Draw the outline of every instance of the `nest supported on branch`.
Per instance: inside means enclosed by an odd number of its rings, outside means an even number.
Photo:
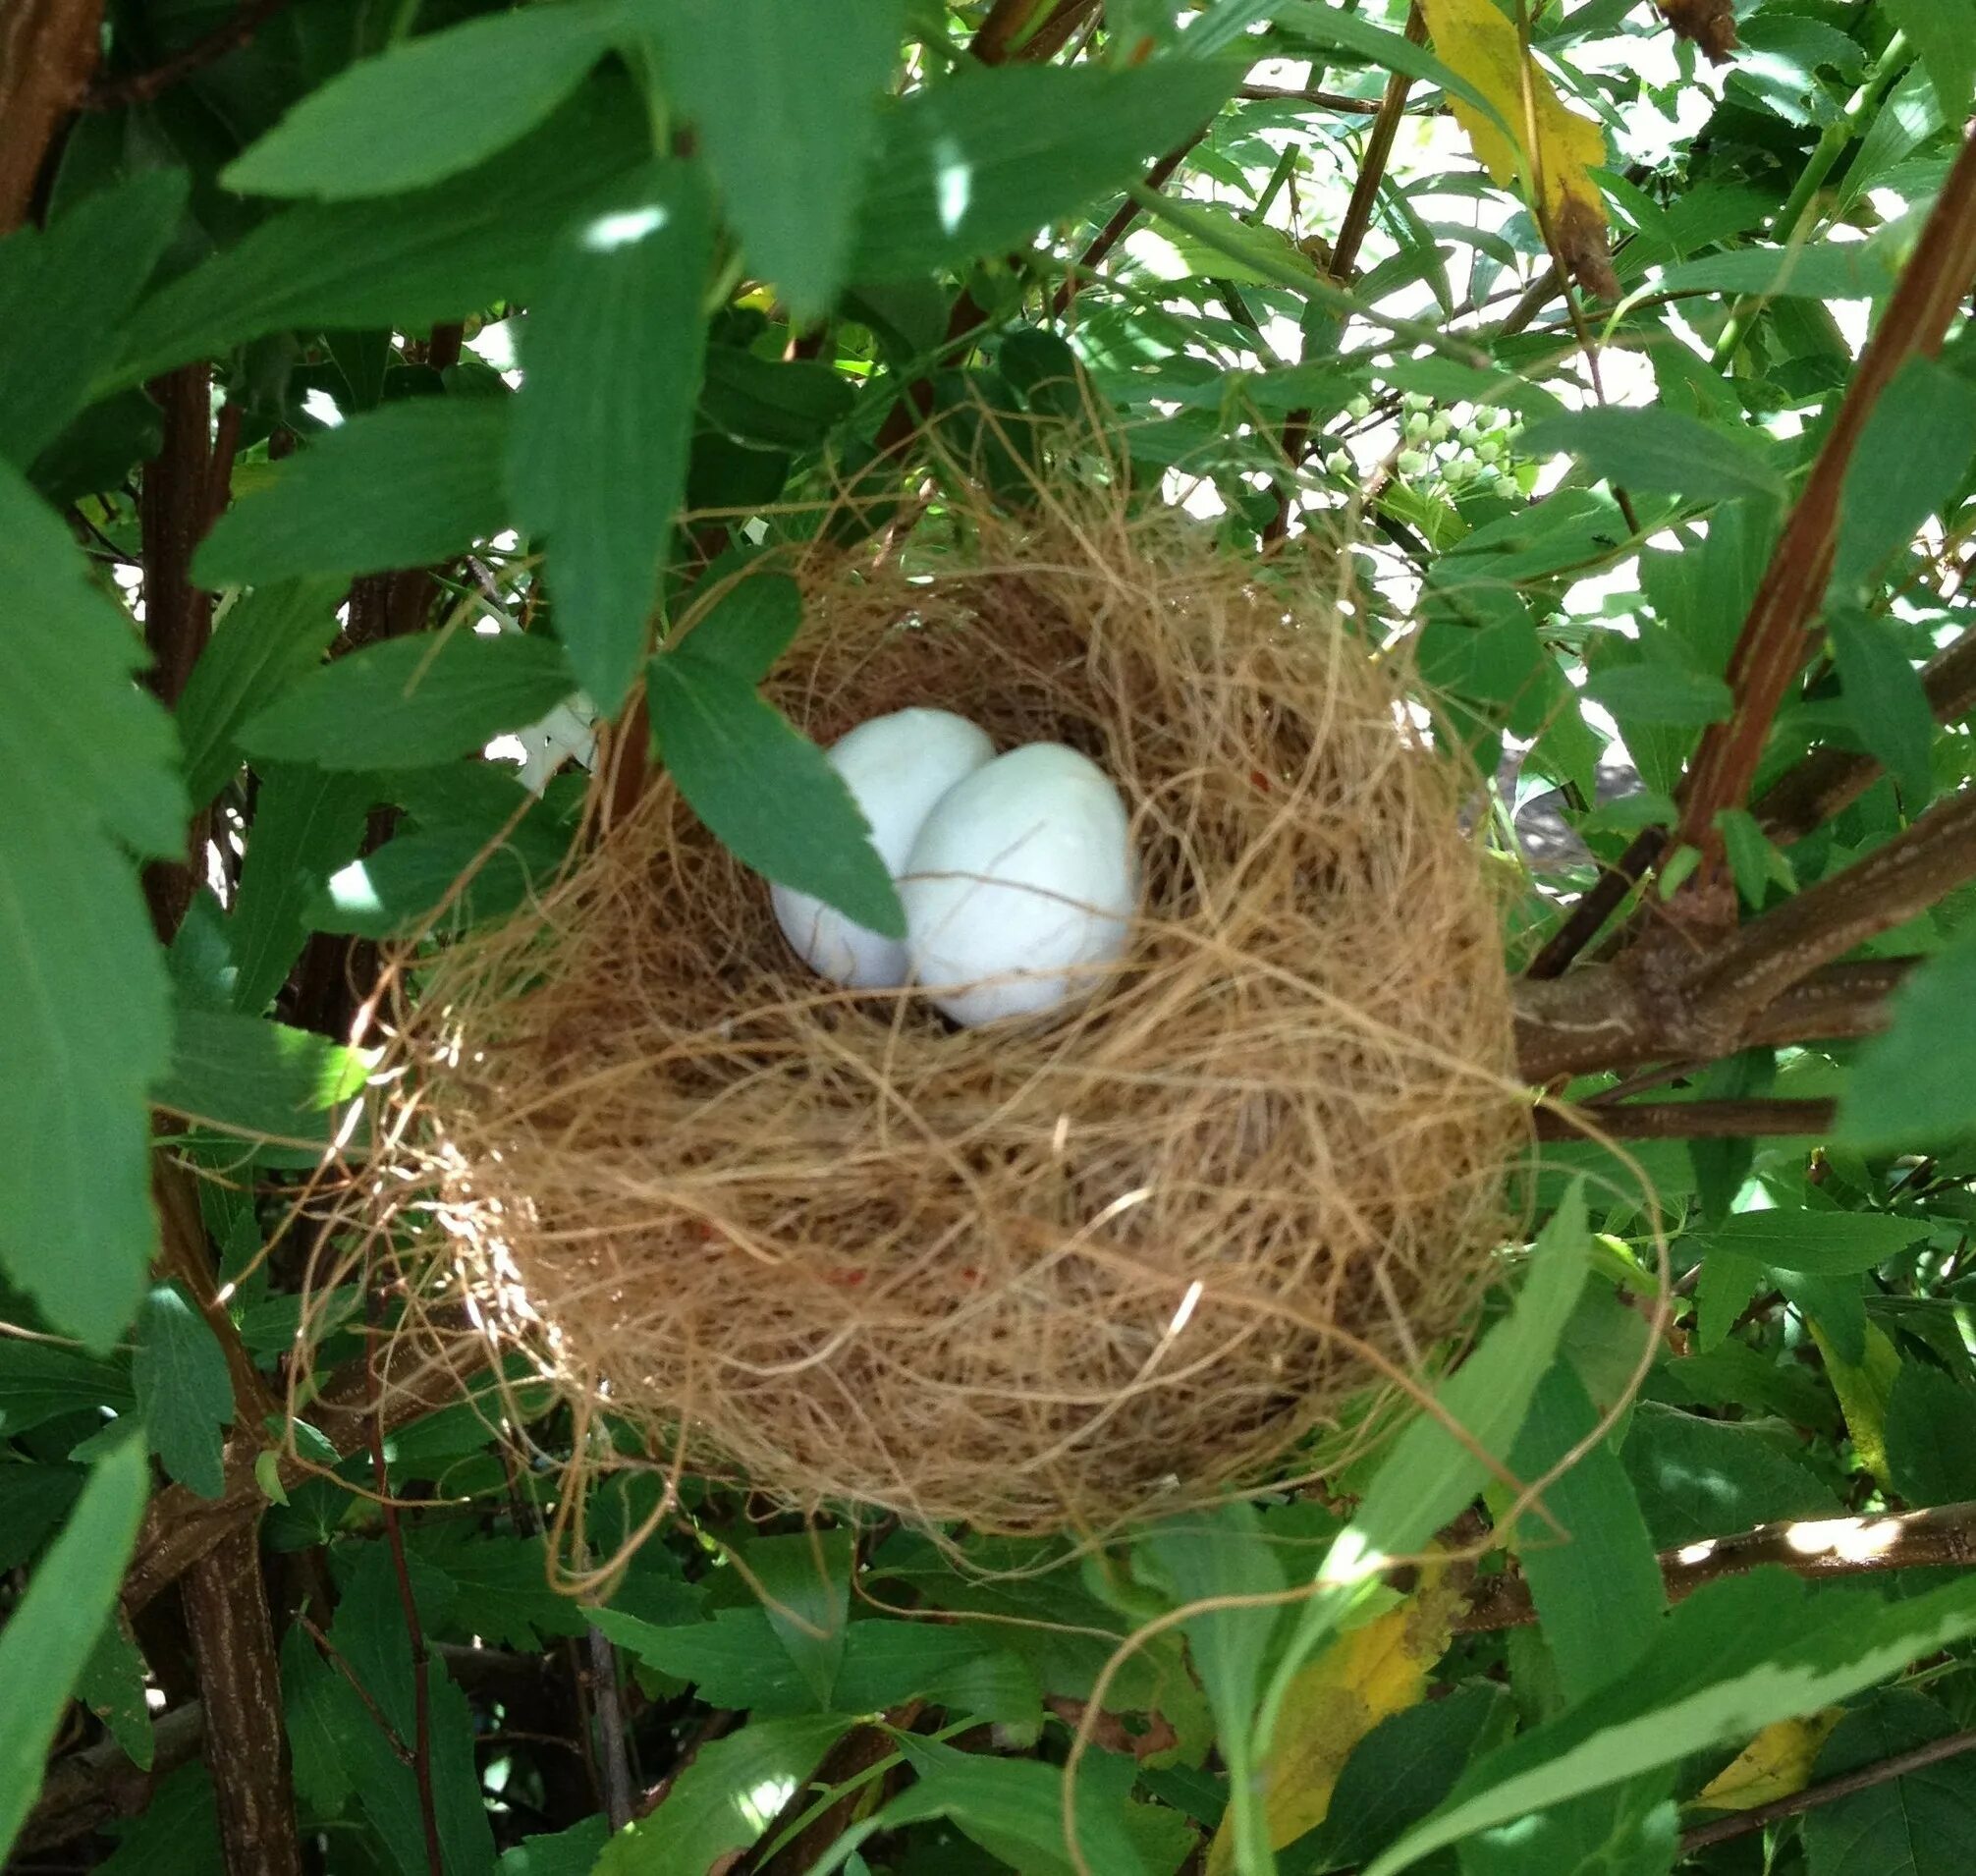
[[[718,847],[664,777],[535,906],[427,960],[414,1006],[402,1013],[395,1217],[426,1222],[424,1300],[464,1293],[481,1329],[534,1359],[593,1427],[602,1413],[639,1430],[658,1462],[737,1478],[789,1507],[864,1506],[1004,1531],[1104,1528],[1251,1485],[1379,1383],[1406,1382],[1471,1304],[1507,1224],[1506,1171],[1528,1136],[1529,1101],[1515,1080],[1497,904],[1458,807],[1473,776],[1423,739],[1394,674],[1319,591],[1222,559],[1186,524],[1066,511],[1019,526],[975,517],[962,547],[928,577],[816,553],[800,566],[805,625],[766,690],[819,744],[907,704],[961,711],[1003,746],[1064,741],[1096,759],[1125,797],[1143,883],[1128,951],[1090,997],[1053,1021],[956,1030],[915,992],[841,992],[799,964],[771,917],[768,885]]]

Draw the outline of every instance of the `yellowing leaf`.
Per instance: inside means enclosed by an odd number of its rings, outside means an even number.
[[[1581,285],[1602,297],[1617,298],[1619,289],[1609,261],[1604,199],[1589,171],[1605,163],[1605,139],[1597,124],[1565,107],[1533,60],[1525,58],[1514,22],[1488,0],[1420,0],[1438,56],[1491,101],[1502,121],[1498,124],[1461,97],[1449,98],[1455,117],[1467,133],[1479,159],[1501,186],[1518,182],[1541,210],[1556,250]]]
[[[1856,1365],[1845,1361],[1829,1338],[1814,1321],[1810,1326],[1860,1462],[1883,1487],[1889,1484],[1885,1424],[1893,1387],[1899,1370],[1899,1354],[1885,1332],[1872,1323],[1867,1325],[1864,1360]]]
[[[1399,1607],[1343,1635],[1290,1682],[1276,1730],[1274,1749],[1266,1771],[1264,1805],[1271,1846],[1281,1848],[1324,1821],[1339,1776],[1353,1749],[1378,1723],[1419,1702],[1425,1695],[1430,1672],[1447,1649],[1464,1594],[1438,1573]],[[1233,1876],[1235,1844],[1227,1819],[1212,1843],[1206,1876]]]
[[[1779,1722],[1763,1729],[1743,1751],[1692,1799],[1697,1806],[1726,1811],[1744,1810],[1797,1793],[1808,1786],[1818,1752],[1844,1713],[1843,1707],[1831,1706],[1810,1715]]]

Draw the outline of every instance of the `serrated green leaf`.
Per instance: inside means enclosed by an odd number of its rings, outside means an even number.
[[[354,855],[364,838],[373,792],[367,777],[331,773],[303,765],[266,764],[260,772],[252,824],[228,928],[235,974],[230,1002],[242,1015],[259,1015],[282,988],[308,935],[308,907],[334,872]]]
[[[1125,72],[1087,65],[962,70],[884,110],[879,147],[866,191],[850,274],[858,281],[889,282],[974,257],[1026,246],[1042,225],[1137,177],[1147,163],[1206,122],[1241,80],[1241,65],[1175,59]]]
[[[500,530],[510,519],[500,467],[509,432],[510,401],[505,396],[413,398],[368,413],[325,433],[280,467],[268,485],[244,498],[217,521],[195,557],[194,578],[208,586],[261,583],[314,576],[364,574],[426,565]]]
[[[1811,1808],[1803,1822],[1804,1849],[1810,1876],[1957,1876],[1976,1864],[1976,1764],[1964,1754]],[[1956,1722],[1941,1704],[1912,1689],[1882,1689],[1856,1711],[1844,1715],[1821,1748],[1812,1775],[1818,1785],[1877,1765],[1955,1734]]]
[[[1901,789],[1907,813],[1918,814],[1933,795],[1932,749],[1936,729],[1932,707],[1919,674],[1895,640],[1891,624],[1842,607],[1829,615],[1828,628],[1846,707],[1861,743],[1883,762]]]
[[[659,570],[682,497],[704,342],[700,302],[713,248],[709,208],[697,168],[686,162],[661,159],[627,181],[559,238],[525,328],[521,353],[526,374],[507,450],[507,476],[518,514],[528,529],[547,536],[549,584],[558,629],[579,683],[601,712],[611,714],[621,705],[645,651]]]
[[[851,1532],[842,1529],[761,1538],[747,1546],[743,1558],[754,1578],[772,1630],[804,1682],[818,1710],[831,1710],[833,1689],[845,1656],[851,1561]]]
[[[1893,1387],[1884,1427],[1891,1487],[1910,1506],[1932,1506],[1976,1498],[1976,1391],[1956,1383],[1949,1374],[1911,1358],[1903,1360]]]
[[[1926,965],[1894,994],[1888,1032],[1863,1046],[1840,1103],[1835,1137],[1856,1150],[1880,1151],[1943,1144],[1976,1125],[1976,1079],[1966,1069],[1976,1054],[1976,932],[1970,932]]]
[[[727,1852],[754,1843],[770,1820],[754,1807],[754,1793],[807,1777],[827,1750],[855,1722],[846,1716],[808,1715],[753,1722],[703,1748],[678,1776],[656,1810],[612,1838],[595,1863],[591,1876],[701,1876]]]
[[[1837,1515],[1840,1508],[1825,1482],[1753,1425],[1709,1419],[1644,1401],[1635,1408],[1620,1455],[1656,1546],[1665,1548],[1697,1542],[1773,1520]]]
[[[1710,1248],[1724,1248],[1773,1267],[1817,1276],[1845,1276],[1874,1269],[1931,1235],[1928,1221],[1902,1218],[1882,1213],[1825,1212],[1780,1208],[1736,1213],[1705,1233]]]
[[[1520,445],[1525,454],[1540,459],[1560,452],[1574,455],[1592,474],[1623,486],[1633,493],[1667,493],[1703,501],[1777,496],[1783,492],[1783,478],[1754,443],[1742,434],[1722,430],[1672,409],[1596,406],[1548,417],[1529,425]]]
[[[1699,726],[1727,720],[1733,704],[1729,685],[1719,678],[1671,661],[1605,666],[1586,680],[1583,693],[1606,707],[1620,723],[1659,726]]]
[[[1719,1744],[1745,1741],[1766,1725],[1830,1705],[1976,1629],[1976,1579],[1890,1605],[1865,1592],[1842,1589],[1814,1592],[1783,1569],[1767,1568],[1744,1577],[1708,1584],[1671,1613],[1661,1643],[1633,1672],[1556,1720],[1540,1725],[1470,1769],[1447,1803],[1369,1865],[1365,1876],[1393,1876],[1440,1846]]]
[[[1671,265],[1659,275],[1654,285],[1661,292],[1719,292],[1778,298],[1839,300],[1876,298],[1890,289],[1894,282],[1880,253],[1857,242],[1810,244],[1794,248],[1750,247]]]
[[[791,9],[776,0],[639,0],[633,16],[656,44],[667,96],[692,124],[752,271],[772,283],[799,325],[829,312],[846,274],[877,131],[879,99],[890,86],[905,10],[901,0],[843,0],[826,10]]]
[[[159,1780],[144,1810],[137,1818],[113,1822],[105,1828],[119,1840],[117,1848],[96,1867],[98,1876],[211,1876],[224,1862],[215,1794],[209,1767],[196,1759]]]
[[[745,570],[693,624],[688,635],[693,652],[723,665],[753,685],[761,682],[793,640],[801,623],[802,601],[799,584],[788,575]]]
[[[612,17],[605,6],[569,3],[495,13],[393,45],[352,65],[302,99],[221,174],[225,186],[245,193],[337,200],[391,194],[440,181],[484,160],[538,126],[580,82],[608,46]]]
[[[505,1851],[497,1867],[497,1876],[590,1876],[611,1835],[609,1818],[597,1813],[559,1833],[528,1837]]]
[[[698,415],[738,442],[795,451],[816,447],[854,407],[856,394],[850,383],[831,366],[812,359],[768,359],[731,345],[715,345],[706,354]]]
[[[195,808],[208,804],[242,761],[236,735],[244,722],[316,666],[339,631],[337,609],[348,582],[338,579],[279,582],[243,595],[226,613],[193,667],[175,712],[184,752],[188,796]]]
[[[1707,1251],[1696,1291],[1697,1315],[1696,1348],[1703,1352],[1722,1347],[1736,1322],[1754,1298],[1764,1279],[1765,1268],[1760,1258],[1733,1247],[1716,1243]]]
[[[9,597],[0,633],[0,764],[11,778],[8,810],[0,815],[0,1267],[38,1302],[50,1324],[100,1351],[114,1344],[137,1303],[155,1237],[148,1193],[146,1087],[165,1064],[169,1040],[168,978],[132,865],[119,841],[161,855],[182,847],[187,816],[166,716],[131,680],[143,652],[130,621],[87,580],[83,562],[57,519],[7,467],[0,465],[0,586]]]
[[[421,635],[372,645],[314,671],[243,725],[239,739],[251,754],[337,770],[394,769],[440,763],[480,749],[497,735],[532,723],[576,688],[562,647],[542,635],[455,632],[442,635]]]
[[[1917,48],[1946,115],[1959,122],[1967,115],[1972,94],[1976,92],[1976,0],[1885,0],[1887,14]]]
[[[83,408],[115,342],[121,324],[177,228],[187,195],[187,175],[177,169],[145,169],[61,214],[47,229],[20,228],[0,242],[0,329],[8,338],[0,353],[0,453],[25,471]]]
[[[154,1090],[158,1105],[191,1121],[242,1134],[308,1141],[324,1139],[332,1130],[326,1115],[361,1090],[370,1069],[369,1057],[324,1036],[256,1017],[182,1004],[177,1009],[171,1067]]]
[[[220,1497],[225,1484],[222,1432],[235,1418],[234,1395],[226,1360],[212,1330],[175,1284],[160,1284],[149,1292],[138,1315],[132,1380],[151,1447],[169,1475],[207,1500]]]
[[[125,1567],[135,1543],[148,1488],[148,1471],[142,1444],[125,1439],[94,1466],[74,1512],[0,1630],[0,1683],[9,1692],[0,1706],[0,1861],[5,1859],[40,1787],[45,1759],[73,1687],[110,1616]]]
[[[1622,1674],[1654,1644],[1667,1604],[1657,1555],[1629,1479],[1610,1440],[1601,1438],[1572,1462],[1518,1523],[1518,1554],[1564,1696],[1575,1701]],[[1561,1361],[1540,1382],[1509,1462],[1515,1476],[1527,1480],[1542,1476],[1597,1433],[1600,1417],[1574,1371]]]
[[[147,1772],[153,1763],[155,1744],[149,1709],[145,1697],[146,1666],[123,1619],[114,1612],[78,1679],[75,1696],[97,1716],[133,1764]]]
[[[120,1362],[102,1360],[59,1345],[0,1337],[0,1435],[12,1438],[65,1413],[100,1407],[123,1413],[135,1405],[135,1395],[127,1367]]]
[[[1850,601],[1889,558],[1911,541],[1922,524],[1953,497],[1976,458],[1976,385],[1935,360],[1918,356],[1908,359],[1876,400],[1854,451],[1840,493],[1833,586],[1834,594]]]
[[[886,936],[904,937],[904,911],[891,876],[870,842],[869,828],[849,790],[819,751],[731,669],[685,646],[654,656],[648,667],[647,710],[667,768],[686,800],[710,829],[743,863],[770,878],[810,894]]]
[[[600,188],[646,157],[650,147],[649,120],[629,83],[584,85],[547,124],[486,164],[429,189],[371,202],[305,204],[278,213],[143,302],[125,329],[122,355],[96,387],[99,394],[145,379],[181,362],[293,327],[419,330],[511,297],[526,302],[539,282],[540,267],[557,233]]]

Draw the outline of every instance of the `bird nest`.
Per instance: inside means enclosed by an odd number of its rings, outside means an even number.
[[[770,916],[769,886],[716,844],[664,776],[520,916],[426,959],[403,1025],[395,1203],[443,1228],[436,1270],[506,1351],[523,1351],[594,1426],[608,1414],[668,1464],[739,1479],[788,1507],[860,1506],[1007,1531],[1106,1527],[1298,1469],[1290,1451],[1363,1403],[1369,1385],[1409,1382],[1464,1316],[1506,1227],[1506,1170],[1528,1135],[1529,1100],[1515,1079],[1497,903],[1459,810],[1474,776],[1425,733],[1393,669],[1311,582],[1232,564],[1183,524],[1064,515],[1020,530],[976,519],[961,549],[928,576],[815,552],[800,566],[805,625],[765,690],[819,744],[907,704],[962,711],[1004,746],[1054,739],[1092,756],[1128,803],[1143,886],[1127,953],[1091,996],[1055,1020],[957,1030],[915,992],[843,992],[803,968]]]

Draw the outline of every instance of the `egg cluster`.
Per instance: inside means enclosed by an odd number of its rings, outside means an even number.
[[[907,708],[864,722],[838,741],[827,754],[869,823],[873,846],[898,884],[907,926],[903,942],[862,926],[814,897],[776,884],[774,912],[786,937],[807,964],[828,979],[855,989],[887,989],[916,982],[944,1014],[962,1026],[1052,1012],[1089,991],[1124,950],[1138,884],[1125,807],[1115,785],[1090,759],[1062,744],[1036,742],[998,755],[988,735],[964,717],[938,709]]]

